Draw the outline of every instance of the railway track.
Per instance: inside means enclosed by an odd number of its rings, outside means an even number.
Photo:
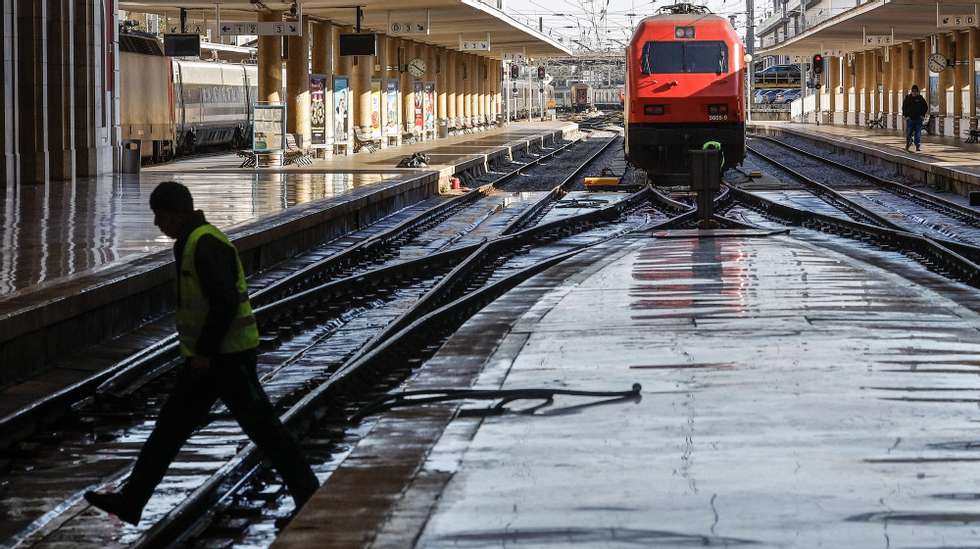
[[[801,182],[806,188],[856,219],[879,224],[901,230],[924,234],[934,238],[957,241],[974,245],[980,244],[980,213],[967,207],[904,184],[863,172],[855,167],[831,160],[814,153],[769,137],[754,137],[748,149],[750,154]]]
[[[415,362],[402,360],[402,366],[374,381],[382,386],[311,400],[311,396],[345,372],[364,354],[387,347],[388,341],[438,311],[488,287],[501,288],[522,279],[556,257],[667,217],[656,205],[661,204],[650,188],[607,206],[549,220],[549,204],[561,199],[574,172],[503,228],[499,236],[484,242],[462,245],[407,260],[393,259],[420,229],[408,221],[282,279],[273,286],[253,293],[265,350],[260,361],[260,377],[279,409],[291,407],[287,417],[290,427],[303,435],[304,445],[323,475],[342,452],[345,437],[356,436],[356,429],[337,429],[346,413],[336,405],[349,396],[352,403],[370,399],[408,373]],[[35,432],[13,448],[3,477],[5,495],[18,495],[21,502],[47,509],[52,500],[61,500],[45,515],[24,518],[18,532],[0,532],[1,537],[26,546],[43,545],[72,537],[74,513],[85,509],[79,495],[106,479],[100,467],[119,469],[148,435],[175,362],[165,342],[128,362],[81,394],[64,397],[75,413],[48,430]],[[133,542],[140,546],[170,545],[178,540],[242,537],[242,526],[259,537],[275,533],[275,522],[289,513],[289,503],[259,466],[252,446],[240,447],[246,441],[222,408],[213,411],[214,420],[196,435],[175,466],[190,472],[171,485],[161,487],[158,506],[148,507],[143,523],[155,525],[147,530],[112,530],[111,540],[93,536],[93,544]],[[79,480],[76,485],[37,490],[37,470],[56,478]],[[445,203],[426,211],[422,223],[434,223],[432,214],[447,215]],[[270,510],[254,502],[284,501]],[[581,164],[579,171],[603,151],[602,147]],[[315,425],[326,417],[334,420],[329,427]],[[126,471],[116,471],[113,476],[121,479]],[[174,500],[183,502],[172,510]]]
[[[937,239],[926,235],[910,232],[882,221],[886,220],[872,218],[870,223],[845,216],[797,208],[780,201],[767,198],[756,192],[749,192],[729,183],[731,200],[718,208],[720,214],[737,218],[746,223],[757,224],[756,220],[749,217],[740,207],[762,216],[762,222],[771,221],[781,225],[797,226],[861,242],[873,244],[886,251],[895,251],[901,253],[932,271],[975,287],[980,287],[980,248],[954,241]]]
[[[412,207],[392,216],[395,224],[379,223],[383,230],[377,232],[370,227],[357,233],[355,238],[345,237],[310,253],[250,277],[248,282],[253,305],[260,306],[330,280],[367,270],[385,261],[395,259],[391,252],[397,249],[409,254],[409,243],[476,203],[496,192],[498,186],[517,177],[576,144],[577,140],[564,143],[519,162],[512,162],[497,166],[475,188],[461,195],[424,208]],[[178,353],[175,335],[171,335],[150,345],[145,349],[79,382],[0,419],[0,448],[15,443],[44,425],[62,416],[77,403],[86,404],[93,396],[116,391],[118,386],[130,384],[136,378],[153,379],[147,372],[162,374],[175,366]],[[431,247],[420,246],[415,250],[420,255],[434,252]]]

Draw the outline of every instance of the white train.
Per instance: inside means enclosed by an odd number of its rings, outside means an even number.
[[[180,153],[189,153],[200,147],[226,145],[238,148],[245,147],[251,140],[253,106],[257,93],[257,70],[254,65],[180,60],[164,56],[160,42],[155,37],[124,33],[120,38],[120,105],[123,140],[141,141],[141,157],[157,162],[168,160]]]
[[[624,103],[624,86],[620,85],[607,86],[605,85],[592,88],[592,103],[598,110],[622,110]]]

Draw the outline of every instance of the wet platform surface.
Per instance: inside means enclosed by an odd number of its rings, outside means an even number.
[[[411,177],[403,174],[343,174],[339,173],[230,175],[214,174],[204,178],[198,175],[144,173],[140,175],[113,175],[45,186],[9,186],[0,200],[0,297],[47,282],[102,267],[127,258],[169,249],[173,241],[155,228],[148,202],[151,191],[162,181],[175,180],[188,186],[195,198],[195,207],[204,210],[209,221],[222,229],[227,229],[297,205],[317,200],[341,197],[358,188]]]
[[[615,240],[583,253],[526,282],[477,314],[424,366],[405,389],[460,388],[552,388],[624,391],[634,383],[643,384],[643,398],[600,401],[562,396],[532,414],[457,418],[458,405],[433,405],[387,413],[278,540],[277,547],[395,547],[722,546],[805,547],[963,547],[975,545],[980,512],[977,412],[980,305],[977,291],[939,278],[899,255],[858,244],[842,245],[796,230],[789,236],[728,235],[702,239],[678,233],[667,239],[643,237]],[[468,401],[461,408],[480,409],[488,404]],[[509,404],[513,410],[538,402]]]
[[[472,133],[384,148],[375,152],[362,151],[351,155],[315,159],[311,166],[287,166],[276,169],[283,172],[302,172],[323,170],[348,172],[377,170],[381,168],[394,169],[400,160],[417,152],[423,152],[430,155],[430,167],[439,168],[485,156],[494,150],[555,131],[574,130],[577,126],[565,121],[511,123],[503,127],[494,127]],[[173,163],[144,168],[144,171],[167,172],[177,171],[251,173],[251,169],[239,168],[243,160],[233,153],[209,155],[183,161],[177,166]]]

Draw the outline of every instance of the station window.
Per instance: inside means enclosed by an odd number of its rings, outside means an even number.
[[[642,69],[645,74],[670,73],[715,73],[719,74],[728,72],[728,49],[726,43],[719,41],[692,41],[690,42],[647,42],[644,46],[642,54]]]

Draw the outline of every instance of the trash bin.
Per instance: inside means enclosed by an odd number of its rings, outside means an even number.
[[[127,173],[136,174],[140,173],[141,163],[141,141],[129,141],[124,144],[122,154],[122,172]]]
[[[448,119],[440,119],[438,122],[438,138],[447,138],[449,135]]]

